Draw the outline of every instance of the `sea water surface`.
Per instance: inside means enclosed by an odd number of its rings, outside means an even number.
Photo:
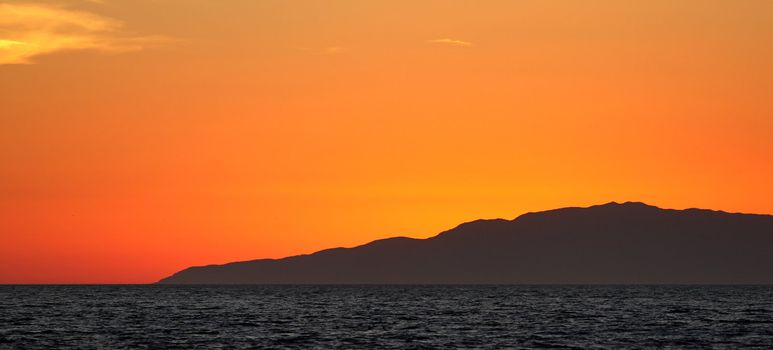
[[[317,349],[518,348],[750,348],[773,349],[773,286],[159,286],[109,286],[0,286],[0,349],[33,349],[56,348],[91,349],[157,349],[278,348]]]

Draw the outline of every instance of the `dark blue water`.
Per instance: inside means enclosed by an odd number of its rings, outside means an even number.
[[[84,349],[237,348],[355,348],[362,349],[385,348],[636,348],[773,348],[773,287],[733,287],[493,286],[0,286],[0,349],[70,348]]]

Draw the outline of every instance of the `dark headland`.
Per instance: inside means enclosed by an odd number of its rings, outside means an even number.
[[[613,203],[585,208],[566,208],[525,214],[513,220],[480,220],[466,223],[427,239],[414,239],[401,237],[378,240],[358,247],[329,249],[312,254],[276,259],[265,259],[188,268],[158,282],[162,284],[773,284],[773,215],[736,214],[702,209],[672,210],[631,202]]]

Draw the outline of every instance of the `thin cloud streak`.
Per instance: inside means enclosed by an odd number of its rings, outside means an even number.
[[[441,44],[454,46],[458,46],[465,47],[472,46],[472,43],[470,42],[459,40],[447,38],[441,38],[443,39],[438,39],[428,40],[429,43],[437,44]]]
[[[321,54],[324,54],[329,55],[342,53],[344,50],[344,48],[340,47],[325,47],[321,52]]]
[[[167,39],[159,36],[127,36],[119,33],[123,24],[119,21],[87,12],[75,11],[56,6],[37,4],[0,4],[0,64],[31,64],[38,56],[73,50],[95,50],[105,52],[119,52],[136,51],[152,45],[157,45]]]
[[[342,53],[347,50],[345,48],[337,46],[332,46],[328,47],[318,48],[302,47],[298,47],[297,49],[308,53],[314,55],[334,55]]]

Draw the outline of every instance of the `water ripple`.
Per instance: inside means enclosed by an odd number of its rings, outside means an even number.
[[[0,349],[36,349],[53,348],[94,349],[145,349],[276,348],[299,349],[362,348],[403,349],[456,348],[723,348],[732,349],[744,347],[773,348],[773,287],[685,286],[92,286],[0,286]]]

